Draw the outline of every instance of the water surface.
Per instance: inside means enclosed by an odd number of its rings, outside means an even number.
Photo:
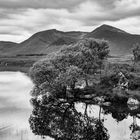
[[[0,72],[0,140],[37,140],[35,139],[39,140],[41,138],[35,136],[32,133],[29,126],[28,120],[32,110],[32,108],[29,101],[31,97],[29,93],[33,86],[33,84],[29,78],[24,74],[20,72]]]
[[[30,79],[29,77],[28,77],[24,74],[20,72],[0,72],[0,140],[41,140],[41,138],[36,136],[31,132],[28,120],[30,115],[32,111],[32,106],[31,106],[29,101],[31,97],[29,93],[33,86],[33,84]],[[134,136],[134,135],[139,136],[140,134],[140,109],[136,109],[132,110],[122,106],[118,107],[102,107],[100,113],[100,107],[96,105],[88,105],[87,112],[88,116],[91,117],[95,118],[99,118],[99,117],[104,120],[103,124],[106,129],[107,129],[110,136],[110,140],[129,140],[135,137]],[[75,107],[78,112],[80,112],[84,113],[85,105],[84,103],[77,103],[76,102]],[[48,137],[45,139],[50,140]]]

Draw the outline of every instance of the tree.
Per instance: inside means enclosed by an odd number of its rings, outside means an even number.
[[[84,79],[87,86],[88,86],[88,82],[90,77],[94,76],[103,63],[104,59],[108,56],[109,51],[108,49],[109,47],[107,42],[94,39],[85,39],[81,40],[74,45],[67,46],[54,54],[47,56],[47,58],[38,62],[34,64],[30,71],[30,75],[35,85],[31,95],[35,95],[34,96],[31,101],[33,106],[33,110],[29,120],[32,131],[37,135],[45,136],[49,136],[57,140],[98,140],[100,137],[102,140],[106,140],[109,138],[106,130],[103,125],[102,121],[96,121],[95,118],[89,116],[81,113],[76,110],[74,105],[78,98],[75,95],[80,90],[76,88],[76,84],[80,81]],[[74,94],[74,99],[72,98],[67,99],[66,96],[67,91]],[[102,137],[99,136],[102,135]]]
[[[74,91],[77,82],[80,80],[82,80],[82,70],[75,66],[69,66],[71,67],[67,67],[65,71],[66,72],[61,72],[58,76],[56,80],[58,82],[56,83],[61,83],[63,86],[70,87],[72,91],[73,89]]]
[[[136,63],[140,61],[140,45],[137,43],[133,45],[133,52],[134,62]]]
[[[30,70],[29,72],[29,76],[30,76],[34,84],[39,86],[40,85],[45,82],[46,82],[46,81],[50,83],[53,82],[53,81],[57,75],[58,73],[57,69],[53,66],[49,59],[45,59],[47,60],[43,60],[36,62]]]
[[[84,79],[85,79],[86,84],[88,87],[88,79],[92,76],[90,75],[94,75],[101,66],[103,63],[105,58],[107,58],[109,51],[109,47],[108,42],[95,39],[85,39],[80,41],[74,45],[68,46],[67,47],[62,49],[58,54],[57,56],[56,54],[56,59],[53,59],[52,62],[55,66],[57,68],[62,71],[65,71],[65,68],[71,66],[71,65],[76,66],[82,70]]]
[[[74,90],[75,88],[76,83],[81,80],[85,80],[86,85],[88,86],[88,80],[92,78],[103,63],[103,60],[107,57],[109,52],[108,48],[109,48],[108,44],[106,41],[102,41],[95,39],[84,39],[73,45],[68,46],[55,53],[48,55],[46,59],[40,61],[34,64],[30,71],[30,76],[34,83],[37,90],[32,90],[34,91],[32,92],[37,91],[34,95],[40,94],[44,94],[46,92],[51,92],[55,95],[60,93],[64,95],[65,94],[66,96],[66,90],[67,90],[69,86],[71,90]]]

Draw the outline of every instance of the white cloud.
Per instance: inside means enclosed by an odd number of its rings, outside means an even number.
[[[137,10],[139,9],[140,11],[140,0],[119,0],[115,2],[115,6],[119,9],[124,11]]]
[[[7,37],[12,36],[12,34],[20,34],[23,36],[21,37],[20,35],[18,40],[18,37],[14,39],[15,41],[19,40],[22,41],[21,39],[24,35],[26,39],[26,35],[29,36],[29,33],[31,35],[36,32],[41,30],[50,29],[51,26],[57,25],[62,25],[62,21],[61,20],[65,19],[65,15],[67,17],[69,13],[68,14],[67,10],[59,9],[61,10],[49,9],[26,9],[25,8],[24,13],[22,9],[22,11],[15,12],[10,14],[9,12],[6,16],[6,17],[1,19],[0,26],[0,33],[2,37],[2,34]],[[9,38],[5,39],[6,40]],[[7,17],[8,15],[8,19]],[[9,31],[9,35],[8,33]],[[7,36],[6,35],[7,32]]]
[[[140,23],[140,19],[138,15],[140,15],[140,0],[107,0],[109,1],[104,0],[100,1],[96,0],[86,0],[82,2],[82,0],[73,0],[70,4],[70,0],[66,0],[68,4],[73,5],[71,4],[76,4],[72,9],[66,8],[66,5],[59,1],[53,0],[55,2],[54,5],[48,1],[44,4],[51,4],[51,6],[46,8],[38,6],[35,4],[36,8],[31,7],[28,5],[25,7],[27,3],[22,0],[6,0],[9,1],[18,1],[18,3],[22,5],[23,1],[25,6],[21,7],[11,8],[10,9],[5,7],[0,9],[0,40],[5,40],[18,41],[18,42],[22,41],[38,31],[50,29],[55,28],[59,30],[68,31],[72,30],[91,31],[98,26],[104,23],[107,23],[125,30],[131,33],[136,33],[140,34],[139,23]],[[59,7],[55,8],[56,3],[59,3]],[[0,0],[0,5],[3,0]],[[40,2],[37,0],[35,0],[35,2]],[[44,1],[42,0],[41,4]],[[33,1],[34,0],[28,0]],[[7,4],[9,3],[4,3]]]
[[[140,23],[140,16],[135,16],[137,17],[132,17],[124,19],[123,19],[116,21],[107,21],[103,23],[108,24],[116,27],[126,31],[133,34],[140,34],[140,25],[139,27]]]

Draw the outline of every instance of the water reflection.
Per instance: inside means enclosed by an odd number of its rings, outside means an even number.
[[[119,122],[127,118],[129,113],[129,111],[127,105],[126,106],[122,105],[124,106],[120,105],[114,105],[110,106],[102,106],[103,110],[104,110],[104,114],[107,114],[105,115],[110,114],[112,115],[112,119],[113,118],[118,122]]]
[[[132,106],[112,105],[108,107],[104,106],[99,107],[99,106],[91,104],[87,104],[80,102],[69,101],[61,100],[57,100],[50,98],[44,97],[44,101],[37,98],[34,98],[32,102],[33,104],[33,113],[29,101],[31,97],[29,93],[33,85],[29,78],[26,75],[19,72],[1,72],[0,75],[0,140],[41,140],[40,135],[45,135],[51,136],[46,138],[46,140],[52,139],[50,137],[57,138],[61,140],[66,139],[85,139],[91,140],[96,138],[100,140],[104,140],[105,138],[111,140],[138,140],[140,135],[140,110],[138,106]],[[30,131],[30,126],[33,132],[40,136],[36,136]],[[32,113],[30,120],[30,125],[28,121],[31,111]]]
[[[138,108],[131,108],[126,105],[126,106],[119,105],[103,106],[99,106],[91,104],[88,104],[80,102],[69,101],[63,100],[59,100],[55,99],[50,96],[46,95],[45,95],[41,98],[32,98],[33,110],[29,120],[31,129],[32,129],[33,133],[37,135],[41,135],[43,137],[48,136],[56,140],[92,140],[119,140],[117,139],[125,140],[127,139],[138,140],[140,135],[140,119],[139,121],[140,115],[140,109]]]
[[[140,107],[138,106],[130,106],[132,107],[125,105],[127,106],[117,105],[113,105],[109,107],[107,107],[103,106],[104,113],[106,114],[110,114],[112,115],[112,119],[113,118],[118,122],[120,122],[126,119],[131,116],[132,117],[132,121],[130,122],[133,122],[129,125],[130,131],[130,139],[135,140],[139,140],[140,138],[140,125],[138,122],[137,124],[137,119],[140,119]]]
[[[32,108],[29,101],[30,99],[30,95],[29,93],[33,85],[30,79],[25,74],[18,72],[0,72],[0,140],[40,140],[39,137],[35,137],[30,130],[28,119],[31,113]]]
[[[73,101],[69,102],[56,100],[53,98],[45,96],[43,96],[43,97],[40,101],[36,98],[32,99],[32,103],[34,107],[32,114],[29,121],[32,130],[36,135],[49,136],[55,139],[56,140],[102,140],[108,140],[109,138],[108,131],[104,126],[103,121],[100,116],[101,116],[101,110],[98,117],[99,118],[89,117],[88,114],[87,109],[87,105],[85,105],[85,108],[83,113],[79,110],[76,109],[75,104],[77,104]]]

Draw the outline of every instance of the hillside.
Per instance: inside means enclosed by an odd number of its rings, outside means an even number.
[[[140,43],[140,35],[134,35],[126,32],[117,28],[107,25],[103,25],[97,28],[93,31],[87,34],[86,37],[89,38],[89,37],[92,38],[103,39],[108,41],[110,45],[111,54],[114,55],[123,55],[130,54],[132,52],[132,48],[133,44],[138,43]]]
[[[16,54],[16,55],[23,54],[47,54],[51,52],[59,50],[63,45],[68,45],[72,43],[74,43],[80,39],[85,33],[81,32],[64,32],[53,29],[51,30],[50,30],[39,32],[35,34],[28,39],[19,44],[17,49],[16,52],[13,53],[13,55]]]
[[[77,42],[79,39],[86,38],[92,38],[103,39],[107,40],[110,44],[110,49],[111,55],[126,55],[131,53],[132,51],[132,45],[135,43],[140,43],[140,35],[134,35],[126,32],[117,28],[107,25],[103,25],[90,32],[81,32],[75,31],[67,32],[59,31],[55,29],[48,30],[39,32],[31,36],[31,37],[24,41],[18,44],[13,42],[0,42],[0,55],[3,56],[36,56],[34,55],[40,56],[45,55],[51,52],[53,52],[59,50],[62,46],[69,45],[69,44]]]
[[[0,54],[1,56],[10,55],[11,52],[17,48],[18,44],[13,42],[4,41],[0,41]]]
[[[127,56],[125,56],[132,53],[132,45],[135,43],[140,43],[140,35],[134,35],[126,32],[117,28],[107,25],[103,25],[90,32],[81,32],[75,31],[67,32],[59,31],[55,29],[43,31],[36,33],[26,40],[18,44],[13,42],[0,41],[0,71],[22,71],[27,72],[34,62],[35,62],[46,57],[47,54],[52,52],[57,51],[62,47],[64,47],[69,44],[74,43],[81,39],[86,38],[92,38],[103,39],[107,40],[110,44],[110,55],[119,57],[120,59],[123,56],[126,60]],[[116,61],[118,61],[118,59],[115,60]]]

